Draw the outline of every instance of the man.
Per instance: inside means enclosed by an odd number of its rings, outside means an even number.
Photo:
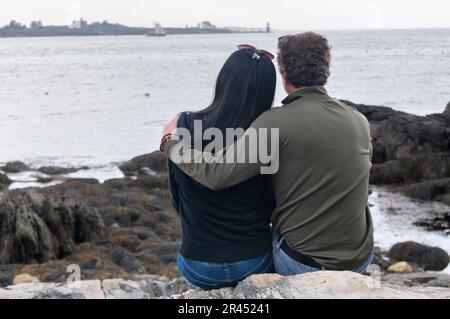
[[[185,173],[204,185],[214,190],[226,188],[259,174],[264,164],[261,160],[245,163],[233,161],[235,154],[241,152],[249,155],[249,147],[246,142],[251,130],[259,132],[266,128],[270,133],[258,137],[268,143],[276,130],[278,137],[278,153],[270,158],[278,169],[273,175],[273,186],[277,204],[272,219],[274,234],[274,264],[277,272],[284,275],[291,275],[320,270],[350,270],[363,273],[373,259],[373,227],[368,205],[368,187],[372,150],[369,125],[365,117],[356,110],[329,96],[325,88],[330,72],[331,49],[326,38],[311,32],[279,38],[278,62],[285,90],[288,94],[281,107],[272,109],[260,116],[243,136],[222,152],[226,162],[210,160],[214,157],[212,153],[205,154],[182,143],[170,134],[176,129],[176,118],[165,127],[162,149],[170,159],[176,161],[177,154],[190,155],[191,161],[177,164]],[[200,163],[203,158],[207,163]]]

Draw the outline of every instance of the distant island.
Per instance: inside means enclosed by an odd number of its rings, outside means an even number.
[[[14,20],[4,27],[0,28],[0,37],[6,38],[19,37],[41,37],[64,36],[113,36],[136,35],[151,35],[156,33],[156,28],[161,28],[159,24],[153,28],[141,27],[130,27],[116,23],[109,23],[108,21],[88,23],[85,19],[73,21],[72,25],[58,26],[46,26],[40,21],[34,21],[28,26],[22,24]],[[221,28],[217,27],[208,21],[204,21],[193,27],[187,26],[183,28],[177,27],[170,27],[164,28],[164,35],[189,34],[210,34],[233,33],[266,33],[270,32],[270,25],[268,22],[266,28],[255,28],[225,27]]]

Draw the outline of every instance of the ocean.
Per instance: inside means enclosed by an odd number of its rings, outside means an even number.
[[[0,39],[0,162],[20,160],[32,165],[89,165],[104,170],[105,177],[112,177],[118,173],[110,163],[128,159],[157,149],[163,124],[180,111],[202,109],[211,101],[215,79],[226,58],[235,50],[238,43],[249,43],[276,53],[277,37],[284,33],[265,34],[183,35],[149,38],[144,36],[31,38]],[[329,38],[333,49],[332,75],[327,87],[332,96],[358,103],[389,106],[395,109],[421,115],[443,111],[450,98],[450,29],[429,30],[339,31],[321,32]],[[279,81],[275,105],[279,105],[285,94]]]

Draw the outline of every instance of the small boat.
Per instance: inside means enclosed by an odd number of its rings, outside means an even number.
[[[160,37],[165,36],[167,35],[163,28],[162,27],[159,23],[155,23],[153,31],[147,34],[147,36],[152,37]]]

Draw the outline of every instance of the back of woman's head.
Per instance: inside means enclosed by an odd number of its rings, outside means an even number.
[[[275,67],[270,58],[265,54],[254,55],[256,51],[253,49],[242,49],[233,53],[225,63],[220,72],[217,79],[214,98],[212,104],[204,110],[197,113],[197,118],[203,119],[203,128],[215,127],[221,129],[223,133],[228,128],[240,128],[247,129],[254,120],[260,115],[271,108],[274,99],[276,84],[276,72]]]

